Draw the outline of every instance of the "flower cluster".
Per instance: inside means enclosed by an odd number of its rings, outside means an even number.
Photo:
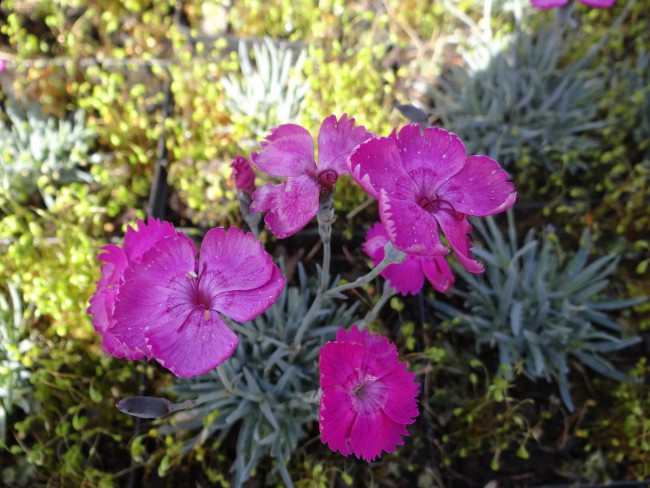
[[[398,357],[397,348],[385,338],[361,329],[393,293],[418,294],[426,279],[440,292],[445,293],[455,281],[445,257],[450,252],[441,239],[440,232],[466,270],[480,274],[484,267],[471,256],[469,216],[489,216],[510,208],[516,199],[515,188],[497,162],[486,156],[467,156],[459,137],[442,129],[408,125],[384,138],[373,135],[351,118],[330,116],[322,122],[318,136],[318,166],[314,154],[314,142],[309,132],[295,123],[274,128],[251,159],[254,167],[271,175],[288,178],[282,183],[265,185],[255,189],[255,173],[247,159],[239,156],[231,165],[244,217],[255,233],[261,212],[266,212],[265,223],[275,236],[282,239],[301,230],[317,215],[324,254],[318,293],[297,329],[293,342],[298,347],[325,300],[341,297],[343,291],[366,284],[380,273],[389,283],[377,305],[359,325],[339,329],[335,339],[320,349],[320,384],[322,391],[319,414],[322,441],[345,456],[352,454],[369,461],[396,448],[417,416],[418,385]],[[239,341],[222,316],[245,323],[272,306],[285,286],[285,278],[252,233],[247,234],[235,228],[210,230],[205,236],[198,259],[194,243],[168,223],[151,219],[128,229],[122,247],[111,245],[104,247],[102,273],[88,310],[106,351],[116,357],[154,359],[178,376],[195,376],[213,369],[232,355]],[[363,248],[376,266],[369,274],[353,282],[329,289],[330,239],[336,181],[347,172],[370,195],[378,201],[381,221],[369,229]]]
[[[235,228],[210,230],[204,238],[198,261],[194,242],[167,223],[150,218],[146,223],[139,221],[136,230],[130,227],[125,236],[123,247],[108,244],[99,258],[103,261],[101,278],[88,308],[94,327],[102,337],[105,351],[118,358],[136,359],[144,357],[155,360],[178,376],[185,377],[204,373],[214,368],[231,356],[238,342],[237,337],[224,322],[221,314],[239,322],[251,320],[272,305],[284,287],[285,279],[259,241]]]

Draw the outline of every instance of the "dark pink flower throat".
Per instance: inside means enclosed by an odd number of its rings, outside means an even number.
[[[445,211],[451,214],[454,218],[458,220],[462,220],[464,216],[461,212],[459,212],[454,208],[453,204],[446,200],[438,198],[437,196],[432,199],[426,196],[423,196],[419,199],[418,204],[421,208],[430,213],[434,213],[440,211]]]
[[[331,170],[326,170],[319,173],[318,178],[319,183],[326,189],[329,191],[332,191],[333,186],[338,179],[338,175],[335,171]]]

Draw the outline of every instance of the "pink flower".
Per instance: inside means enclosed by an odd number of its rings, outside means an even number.
[[[567,0],[531,0],[532,6],[537,8],[546,9],[554,8],[563,6],[570,2]],[[590,7],[599,8],[609,8],[614,5],[616,0],[578,0],[582,3]]]
[[[473,273],[481,273],[484,267],[472,258],[470,251],[471,246],[468,235],[473,230],[467,219],[468,215],[479,216],[493,215],[509,208],[517,200],[514,185],[507,181],[508,176],[495,161],[486,156],[466,156],[465,147],[456,135],[439,128],[426,128],[423,133],[417,125],[406,125],[398,134],[396,130],[388,137],[371,139],[361,144],[350,157],[350,174],[368,193],[379,201],[380,217],[388,237],[396,248],[411,254],[426,256],[444,255],[448,252],[441,242],[438,231],[439,226],[464,268]]]
[[[170,224],[150,219],[146,225],[139,221],[137,230],[125,236],[124,248],[125,260],[116,245],[102,258],[112,266],[102,266],[102,278],[98,283],[98,290],[91,300],[90,312],[98,330],[106,340],[107,335],[129,352],[128,359],[145,356],[153,358],[178,376],[195,376],[213,369],[233,354],[239,338],[226,326],[221,314],[239,322],[252,320],[273,304],[284,286],[284,278],[277,267],[252,234],[245,234],[234,227],[227,230],[221,228],[211,229],[204,237],[198,262],[193,241],[174,230]],[[106,348],[108,352],[119,357],[114,350]],[[129,259],[130,254],[138,259]]]
[[[242,156],[237,156],[233,162],[229,166],[233,168],[230,179],[235,181],[235,185],[238,190],[250,194],[254,191],[255,183],[255,174],[248,159]]]
[[[454,277],[444,256],[421,256],[408,253],[405,259],[401,264],[392,264],[380,273],[401,295],[416,294],[423,288],[425,276],[435,289],[445,294],[454,283]],[[389,240],[386,232],[382,224],[378,222],[368,230],[363,248],[367,255],[372,259],[375,266],[379,264],[384,258],[384,247]]]
[[[101,277],[97,284],[97,289],[90,300],[87,313],[92,315],[92,322],[95,329],[103,338],[102,345],[104,351],[118,358],[139,359],[145,356],[147,351],[131,348],[121,342],[114,336],[113,331],[116,322],[114,317],[115,301],[122,283],[124,272],[131,266],[138,266],[146,252],[163,239],[177,234],[170,223],[149,218],[146,224],[139,219],[136,230],[129,226],[126,232],[122,248],[112,244],[102,247],[103,253],[97,258],[105,263],[101,266]]]
[[[267,184],[256,190],[252,197],[251,212],[268,212],[265,217],[265,222],[272,233],[279,238],[285,238],[304,228],[318,211],[320,193],[323,189],[331,191],[339,176],[348,173],[347,160],[354,148],[372,135],[362,126],[355,127],[353,118],[348,119],[345,113],[338,121],[334,115],[329,116],[322,122],[318,137],[319,163],[316,167],[313,139],[307,130],[295,124],[286,124],[273,129],[262,143],[262,151],[252,154],[253,165],[258,169],[274,176],[289,177],[284,183],[277,185]]]
[[[319,362],[321,387],[323,392],[320,403],[319,422],[322,442],[328,444],[329,448],[346,456],[353,453],[358,457],[370,461],[381,455],[382,451],[394,452],[397,446],[403,444],[402,436],[409,435],[405,425],[413,423],[418,414],[416,399],[419,385],[414,381],[415,374],[406,371],[406,364],[399,362],[397,348],[385,338],[378,335],[372,335],[366,330],[360,331],[354,325],[348,333],[341,327],[334,342],[329,342],[321,349]]]

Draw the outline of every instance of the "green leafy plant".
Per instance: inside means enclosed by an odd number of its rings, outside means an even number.
[[[48,208],[54,205],[53,188],[74,182],[90,182],[94,179],[85,168],[93,161],[88,154],[95,137],[93,132],[86,127],[84,111],[76,111],[71,120],[46,118],[37,104],[28,104],[24,112],[14,103],[7,103],[7,113],[12,126],[0,125],[0,178],[1,184],[0,203],[15,200],[25,202],[39,191]]]
[[[650,386],[649,381],[650,369],[646,358],[641,358],[630,374],[639,381],[611,385],[610,381],[597,381],[595,385],[609,396],[608,400],[612,402],[612,408],[606,410],[594,408],[591,414],[596,417],[590,424],[583,426],[590,434],[584,448],[586,452],[597,453],[603,457],[610,466],[609,472],[615,472],[625,466],[625,471],[640,481],[650,477],[650,421],[645,413],[650,406]]]
[[[588,232],[584,234],[585,244],[572,256],[561,249],[552,233],[546,233],[541,243],[530,230],[520,245],[512,213],[509,213],[508,234],[504,237],[492,218],[486,219],[487,225],[476,221],[476,226],[485,243],[485,247],[476,247],[473,253],[487,264],[482,278],[457,269],[469,288],[454,292],[465,300],[461,311],[436,299],[433,306],[462,333],[474,334],[477,348],[498,346],[500,366],[508,377],[520,369],[528,378],[552,380],[557,383],[562,398],[569,411],[574,409],[569,387],[570,360],[575,359],[597,372],[621,381],[631,379],[605,358],[604,354],[622,349],[638,342],[640,337],[619,338],[616,334],[621,333],[621,325],[610,318],[606,312],[623,309],[642,302],[645,298],[614,300],[602,294],[617,266],[618,258],[614,255],[604,256],[591,263],[587,263],[590,247]]]

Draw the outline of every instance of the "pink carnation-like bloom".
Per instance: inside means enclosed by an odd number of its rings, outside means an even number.
[[[399,362],[397,348],[384,337],[370,334],[368,330],[359,331],[354,325],[348,333],[341,327],[334,342],[329,342],[321,349],[319,362],[322,396],[320,401],[319,422],[322,442],[327,444],[331,450],[338,451],[345,456],[354,453],[357,457],[370,461],[381,455],[382,451],[390,453],[395,451],[396,447],[403,444],[402,436],[408,436],[406,425],[413,423],[418,414],[416,398],[418,394],[418,385],[414,380],[415,374],[406,370],[406,364]]]
[[[262,246],[250,233],[246,234],[234,227],[227,230],[221,228],[211,229],[204,237],[198,262],[194,242],[181,233],[175,231],[171,225],[150,218],[147,223],[138,222],[138,231],[130,230],[125,237],[123,256],[120,248],[108,246],[110,252],[99,256],[108,264],[102,265],[102,275],[88,311],[92,314],[96,330],[103,336],[105,350],[117,357],[136,358],[146,356],[154,359],[178,376],[185,377],[198,375],[213,369],[232,355],[238,342],[237,336],[227,327],[220,313],[240,323],[255,318],[274,303],[284,286],[285,279]],[[107,347],[107,339],[118,345],[114,348]]]
[[[251,211],[258,212],[266,212],[265,223],[273,234],[279,238],[285,238],[304,228],[317,213],[321,191],[325,189],[331,191],[339,176],[348,173],[347,160],[353,149],[372,135],[362,126],[354,126],[354,119],[344,114],[338,121],[334,115],[329,116],[322,122],[318,136],[318,167],[314,157],[314,142],[308,131],[299,125],[287,124],[274,128],[261,144],[262,151],[252,154],[252,163],[256,168],[273,176],[288,177],[286,181],[278,185],[267,184],[257,189],[253,195]]]
[[[492,215],[507,210],[517,200],[514,185],[507,181],[508,175],[497,162],[486,156],[466,156],[465,146],[456,135],[439,128],[426,128],[423,133],[416,124],[403,126],[398,135],[395,129],[389,137],[371,139],[361,144],[350,157],[350,174],[361,187],[379,202],[380,217],[389,239],[397,249],[412,254],[427,256],[443,255],[449,252],[442,244],[438,231],[439,226],[463,266],[472,273],[481,273],[484,267],[472,258],[470,252],[471,246],[468,235],[472,229],[467,217]]]
[[[242,156],[237,156],[233,162],[229,166],[233,168],[230,179],[235,181],[235,185],[237,189],[246,193],[251,194],[253,193],[255,185],[255,174],[248,159]]]
[[[544,9],[549,9],[554,8],[561,7],[569,3],[569,0],[531,0],[532,6],[537,8]],[[609,8],[614,5],[616,0],[577,0],[586,5],[595,8]]]
[[[122,282],[124,273],[128,267],[138,265],[141,261],[144,254],[158,242],[167,237],[177,234],[170,223],[149,218],[146,224],[139,219],[136,230],[129,226],[125,235],[123,247],[111,244],[101,247],[104,252],[99,255],[98,259],[105,262],[101,267],[101,277],[97,283],[97,290],[91,297],[87,311],[92,317],[92,322],[95,329],[102,337],[102,346],[104,351],[118,358],[139,359],[145,356],[148,351],[131,348],[114,338],[113,329],[116,323],[114,317],[115,301]]]
[[[435,289],[445,294],[454,283],[454,277],[444,256],[421,256],[413,254],[408,254],[402,263],[390,265],[381,272],[381,276],[387,280],[401,295],[416,294],[423,288],[425,276]],[[376,267],[384,258],[384,247],[389,240],[386,232],[382,224],[378,222],[366,233],[366,240],[362,246],[366,254],[373,259],[373,263]]]

